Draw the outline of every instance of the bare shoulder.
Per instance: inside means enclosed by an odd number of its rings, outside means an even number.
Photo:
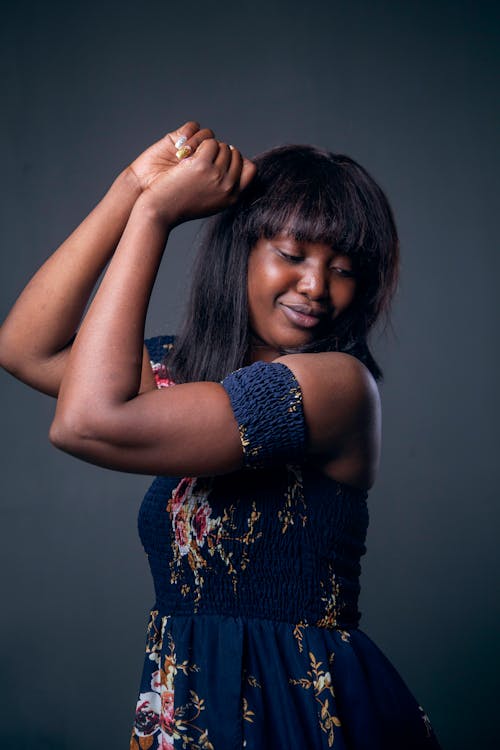
[[[354,356],[341,352],[324,352],[285,355],[275,360],[287,366],[294,374],[300,385],[303,398],[304,412],[310,437],[310,452],[332,457],[339,457],[347,452],[351,452],[362,442],[376,442],[380,431],[381,411],[380,395],[375,379],[365,365]]]
[[[358,358],[343,352],[322,352],[320,353],[296,354],[283,355],[274,361],[284,363],[292,371],[299,382],[303,391],[311,391],[308,395],[310,401],[329,399],[348,399],[351,406],[369,406],[373,401],[374,405],[380,402],[380,395],[375,379],[366,366]]]

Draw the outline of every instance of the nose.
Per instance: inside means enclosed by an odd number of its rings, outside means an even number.
[[[306,295],[309,299],[314,300],[324,299],[328,297],[328,274],[321,264],[301,268],[302,273],[297,284],[297,291],[302,294]]]

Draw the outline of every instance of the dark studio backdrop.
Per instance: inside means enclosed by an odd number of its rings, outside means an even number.
[[[142,2],[83,3],[21,3],[3,9],[1,27],[2,111],[1,317],[5,316],[30,276],[95,204],[120,170],[150,143],[188,119],[197,119],[250,156],[281,142],[313,143],[356,158],[379,180],[393,204],[402,242],[402,277],[394,308],[393,330],[373,337],[373,348],[387,376],[381,388],[384,413],[382,467],[369,499],[371,522],[362,574],[361,625],[392,661],[428,713],[445,750],[494,747],[498,728],[498,516],[497,485],[498,407],[497,289],[500,277],[494,192],[497,163],[494,146],[495,4],[484,2],[288,2],[216,3]],[[5,750],[79,750],[128,747],[143,657],[147,612],[153,601],[152,583],[136,530],[137,510],[150,478],[110,472],[78,461],[53,449],[46,438],[55,403],[1,372],[1,699],[0,746]],[[178,228],[171,238],[151,304],[147,335],[176,331],[186,293],[198,223]]]

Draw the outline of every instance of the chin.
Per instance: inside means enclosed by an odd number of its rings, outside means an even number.
[[[283,337],[280,342],[279,347],[283,352],[290,350],[299,349],[305,346],[312,344],[318,337],[314,336],[307,332],[303,332],[305,334],[292,336]]]

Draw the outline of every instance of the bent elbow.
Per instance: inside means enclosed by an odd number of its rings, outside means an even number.
[[[67,434],[65,429],[62,424],[61,420],[56,417],[52,422],[49,431],[49,440],[52,445],[60,450],[64,450],[66,444],[67,438]]]
[[[60,415],[56,414],[49,429],[49,439],[52,445],[63,451],[71,453],[78,453],[81,448],[92,436],[89,431],[88,427],[80,417],[73,415],[64,414]]]
[[[20,379],[19,375],[22,358],[16,351],[9,348],[8,344],[4,342],[0,331],[0,367],[15,377]]]
[[[16,326],[12,326],[7,319],[0,327],[0,367],[19,379],[19,374],[23,372],[30,352],[25,343],[16,330]]]

